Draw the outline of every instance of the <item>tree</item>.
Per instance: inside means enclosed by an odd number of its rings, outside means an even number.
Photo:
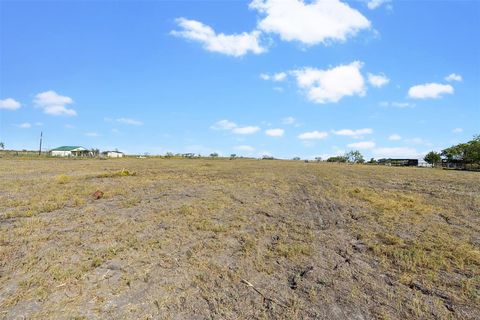
[[[170,158],[174,157],[174,154],[172,152],[168,152],[165,154],[165,158]]]
[[[342,156],[335,156],[333,157],[329,157],[327,160],[327,162],[336,162],[343,163],[347,161],[346,157]]]
[[[378,162],[373,158],[372,158],[367,162],[371,164],[375,164]]]
[[[459,160],[463,161],[468,164],[480,164],[480,135],[475,135],[472,140],[465,143],[461,143],[442,150],[441,155],[447,159],[451,161],[452,160]]]
[[[98,156],[100,154],[100,150],[98,149],[93,148],[89,151],[91,151],[91,155],[94,157]]]
[[[434,166],[441,161],[441,157],[440,153],[433,151],[431,151],[425,155],[424,160],[425,161],[433,166]]]
[[[236,154],[231,154],[230,157],[231,160],[235,159],[237,156]]]
[[[298,161],[301,160],[300,157],[294,157],[292,160]]]
[[[315,157],[315,159],[317,162],[321,162],[322,161],[322,157]]]
[[[353,150],[348,152],[345,154],[346,161],[352,163],[364,163],[365,161],[362,154],[357,150]]]
[[[218,153],[212,153],[211,152],[210,157],[214,158],[218,157]]]
[[[4,150],[3,149],[5,148],[5,144],[2,142],[0,142],[0,149]]]

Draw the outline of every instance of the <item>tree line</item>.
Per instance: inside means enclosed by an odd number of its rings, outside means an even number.
[[[448,162],[457,162],[462,163],[468,165],[480,165],[480,134],[474,136],[473,139],[467,142],[458,144],[442,150],[439,152],[435,151],[431,151],[425,155],[424,160],[433,166],[435,166],[443,161]]]

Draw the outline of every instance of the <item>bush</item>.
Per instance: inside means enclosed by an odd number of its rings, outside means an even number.
[[[56,177],[56,179],[57,183],[60,184],[65,184],[71,181],[72,179],[71,177],[64,174],[62,174]]]

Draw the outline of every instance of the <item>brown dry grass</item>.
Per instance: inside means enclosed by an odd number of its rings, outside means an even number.
[[[480,174],[424,169],[279,161],[238,160],[118,159],[114,160],[18,159],[0,159],[0,318],[131,319],[172,319],[195,318],[231,319],[304,318],[337,319],[357,318],[400,319],[477,319],[480,314]],[[98,189],[104,192],[103,199],[95,200],[90,195]],[[241,279],[254,285],[258,292]]]

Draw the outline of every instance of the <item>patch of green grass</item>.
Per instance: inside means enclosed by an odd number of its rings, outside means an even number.
[[[64,174],[60,174],[62,175],[58,175],[55,179],[58,184],[65,184],[72,181],[72,177],[69,176]]]
[[[311,255],[313,250],[310,244],[297,242],[293,243],[287,243],[281,242],[274,246],[274,252],[280,256],[282,256],[289,259],[292,258],[302,255],[306,256],[310,256]]]
[[[113,172],[103,173],[96,176],[98,178],[108,178],[121,177],[132,176],[136,176],[136,172],[130,172],[130,171],[123,168],[122,170]]]
[[[194,223],[194,225],[197,230],[204,231],[210,231],[215,233],[219,233],[226,232],[230,229],[229,226],[226,226],[222,224],[212,222],[211,220],[207,219],[201,219],[201,220]]]

